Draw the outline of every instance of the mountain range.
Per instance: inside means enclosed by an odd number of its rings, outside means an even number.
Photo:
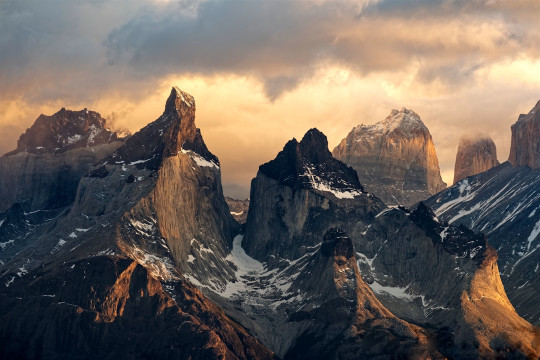
[[[195,122],[195,99],[173,86],[162,115],[130,137],[122,138],[107,128],[105,120],[96,112],[61,110],[51,117],[41,115],[19,140],[16,150],[0,157],[0,358],[68,358],[295,359],[494,358],[498,357],[537,358],[540,353],[540,335],[530,314],[514,311],[515,298],[507,298],[497,263],[506,255],[491,238],[454,221],[445,220],[433,199],[417,203],[444,189],[431,136],[417,114],[409,110],[394,111],[382,124],[354,130],[331,154],[326,136],[317,129],[308,130],[301,140],[291,139],[273,159],[261,165],[252,183],[246,222],[241,226],[230,213],[243,213],[246,201],[237,209],[229,208],[222,191],[219,159],[209,151]],[[537,144],[525,143],[523,137],[534,142],[535,117],[526,117],[515,126],[514,166],[535,165]],[[388,192],[371,190],[355,166],[354,157],[365,156],[370,178],[387,178]],[[374,155],[361,155],[360,148],[386,155],[375,161]],[[526,292],[534,302],[536,287],[533,283]],[[388,206],[383,197],[408,206]],[[538,186],[529,188],[537,199]],[[514,200],[526,196],[515,191]],[[535,237],[526,251],[535,247]],[[362,138],[364,132],[374,139]]]

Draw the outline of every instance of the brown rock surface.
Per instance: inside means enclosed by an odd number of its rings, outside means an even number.
[[[227,196],[225,199],[229,208],[230,212],[238,223],[242,224],[246,223],[249,206],[249,199],[242,200],[234,199]]]
[[[460,140],[456,157],[454,176],[454,184],[461,180],[473,175],[486,171],[500,164],[497,159],[496,146],[492,139],[488,137],[473,138],[467,137],[462,137]]]
[[[194,287],[184,280],[165,286],[135,261],[121,256],[98,256],[68,264],[49,266],[41,269],[27,278],[0,292],[0,359],[35,359],[39,358],[56,359],[76,358],[95,359],[113,358],[124,359],[264,359],[274,359],[273,354],[260,344],[241,327],[226,316],[221,309],[210,302]]]
[[[540,168],[540,100],[531,111],[527,115],[521,114],[516,123],[512,125],[512,135],[510,153],[508,161],[514,166],[518,167],[527,166],[532,169]]]
[[[403,108],[399,111],[393,109],[391,113],[385,120],[373,125],[360,125],[354,128],[333,151],[334,157],[342,161],[356,170],[360,181],[367,191],[371,192],[384,201],[388,205],[412,205],[444,189],[446,185],[442,180],[434,144],[428,129],[414,111]]]

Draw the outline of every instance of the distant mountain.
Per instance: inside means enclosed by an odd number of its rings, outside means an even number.
[[[85,109],[80,111],[73,111],[63,108],[52,116],[41,115],[37,118],[31,128],[27,129],[25,133],[21,135],[17,143],[17,148],[13,151],[6,154],[8,156],[23,152],[35,154],[52,153],[60,153],[82,147],[91,147],[99,144],[110,143],[119,140],[117,134],[109,130],[106,126],[106,120],[101,117],[99,113]]]
[[[456,157],[454,173],[454,184],[461,180],[473,175],[486,171],[494,167],[499,165],[497,158],[496,146],[492,139],[488,137],[473,138],[467,137],[462,137],[460,140]]]
[[[247,215],[249,207],[249,199],[241,200],[234,199],[229,197],[225,197],[225,199],[229,208],[230,212],[239,224],[244,224],[247,219]]]
[[[235,275],[226,259],[238,226],[230,215],[222,194],[218,159],[208,151],[200,133],[194,124],[195,102],[191,96],[174,87],[167,101],[164,114],[132,136],[79,180],[75,197],[65,213],[47,224],[47,230],[32,233],[25,246],[0,268],[0,358],[70,358],[75,357],[96,358],[115,357],[132,358],[233,359],[273,359],[273,354],[184,279],[191,274],[217,275],[233,280]]]
[[[538,290],[540,286],[540,204],[540,167],[530,168],[540,156],[540,149],[537,141],[540,137],[540,118],[537,114],[540,109],[540,102],[526,115],[520,115],[517,123],[512,126],[512,148],[509,161],[487,171],[463,180],[426,201],[434,210],[438,217],[454,224],[462,224],[476,231],[481,231],[487,234],[490,244],[496,248],[499,254],[499,262],[502,280],[511,301],[520,315],[537,326],[540,325],[540,315]]]
[[[446,185],[441,178],[438,160],[433,142],[429,130],[414,111],[403,108],[399,110],[392,110],[391,114],[384,120],[373,125],[360,125],[354,128],[350,132],[332,152],[335,158],[342,161],[356,170],[361,184],[365,187],[366,191],[373,193],[388,205],[401,205],[410,206],[444,189]]]

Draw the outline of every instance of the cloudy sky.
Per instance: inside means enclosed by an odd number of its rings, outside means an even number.
[[[417,112],[429,128],[435,142],[444,181],[451,182],[459,137],[465,134],[490,135],[497,144],[499,161],[507,160],[510,143],[510,127],[521,113],[527,113],[540,98],[540,0],[289,0],[77,0],[0,0],[0,154],[13,149],[20,134],[42,113],[51,114],[63,107],[78,110],[86,107],[99,112],[108,119],[112,128],[135,131],[160,115],[171,86],[176,85],[196,97],[198,123],[209,149],[221,159],[225,193],[237,197],[247,197],[251,180],[260,164],[273,158],[288,139],[301,137],[309,128],[317,127],[327,135],[331,150],[356,124],[373,124],[385,118],[393,108],[407,107]]]

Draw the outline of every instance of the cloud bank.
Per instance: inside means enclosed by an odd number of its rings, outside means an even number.
[[[443,173],[452,171],[458,137],[469,129],[489,133],[498,145],[501,160],[505,161],[509,139],[509,127],[519,112],[527,112],[540,97],[540,35],[540,3],[534,0],[410,1],[388,0],[288,1],[208,0],[168,1],[146,0],[120,1],[92,0],[72,2],[67,0],[25,1],[7,0],[0,5],[0,153],[14,148],[16,137],[42,112],[53,113],[63,106],[74,108],[93,108],[114,121],[116,126],[136,130],[159,115],[165,94],[174,82],[196,96],[199,114],[197,121],[212,149],[222,159],[225,183],[239,195],[246,196],[249,179],[254,176],[258,165],[274,156],[286,140],[314,126],[322,127],[333,146],[356,124],[380,121],[394,108],[408,107],[418,112],[431,130],[436,143]],[[221,134],[235,138],[234,146]]]

